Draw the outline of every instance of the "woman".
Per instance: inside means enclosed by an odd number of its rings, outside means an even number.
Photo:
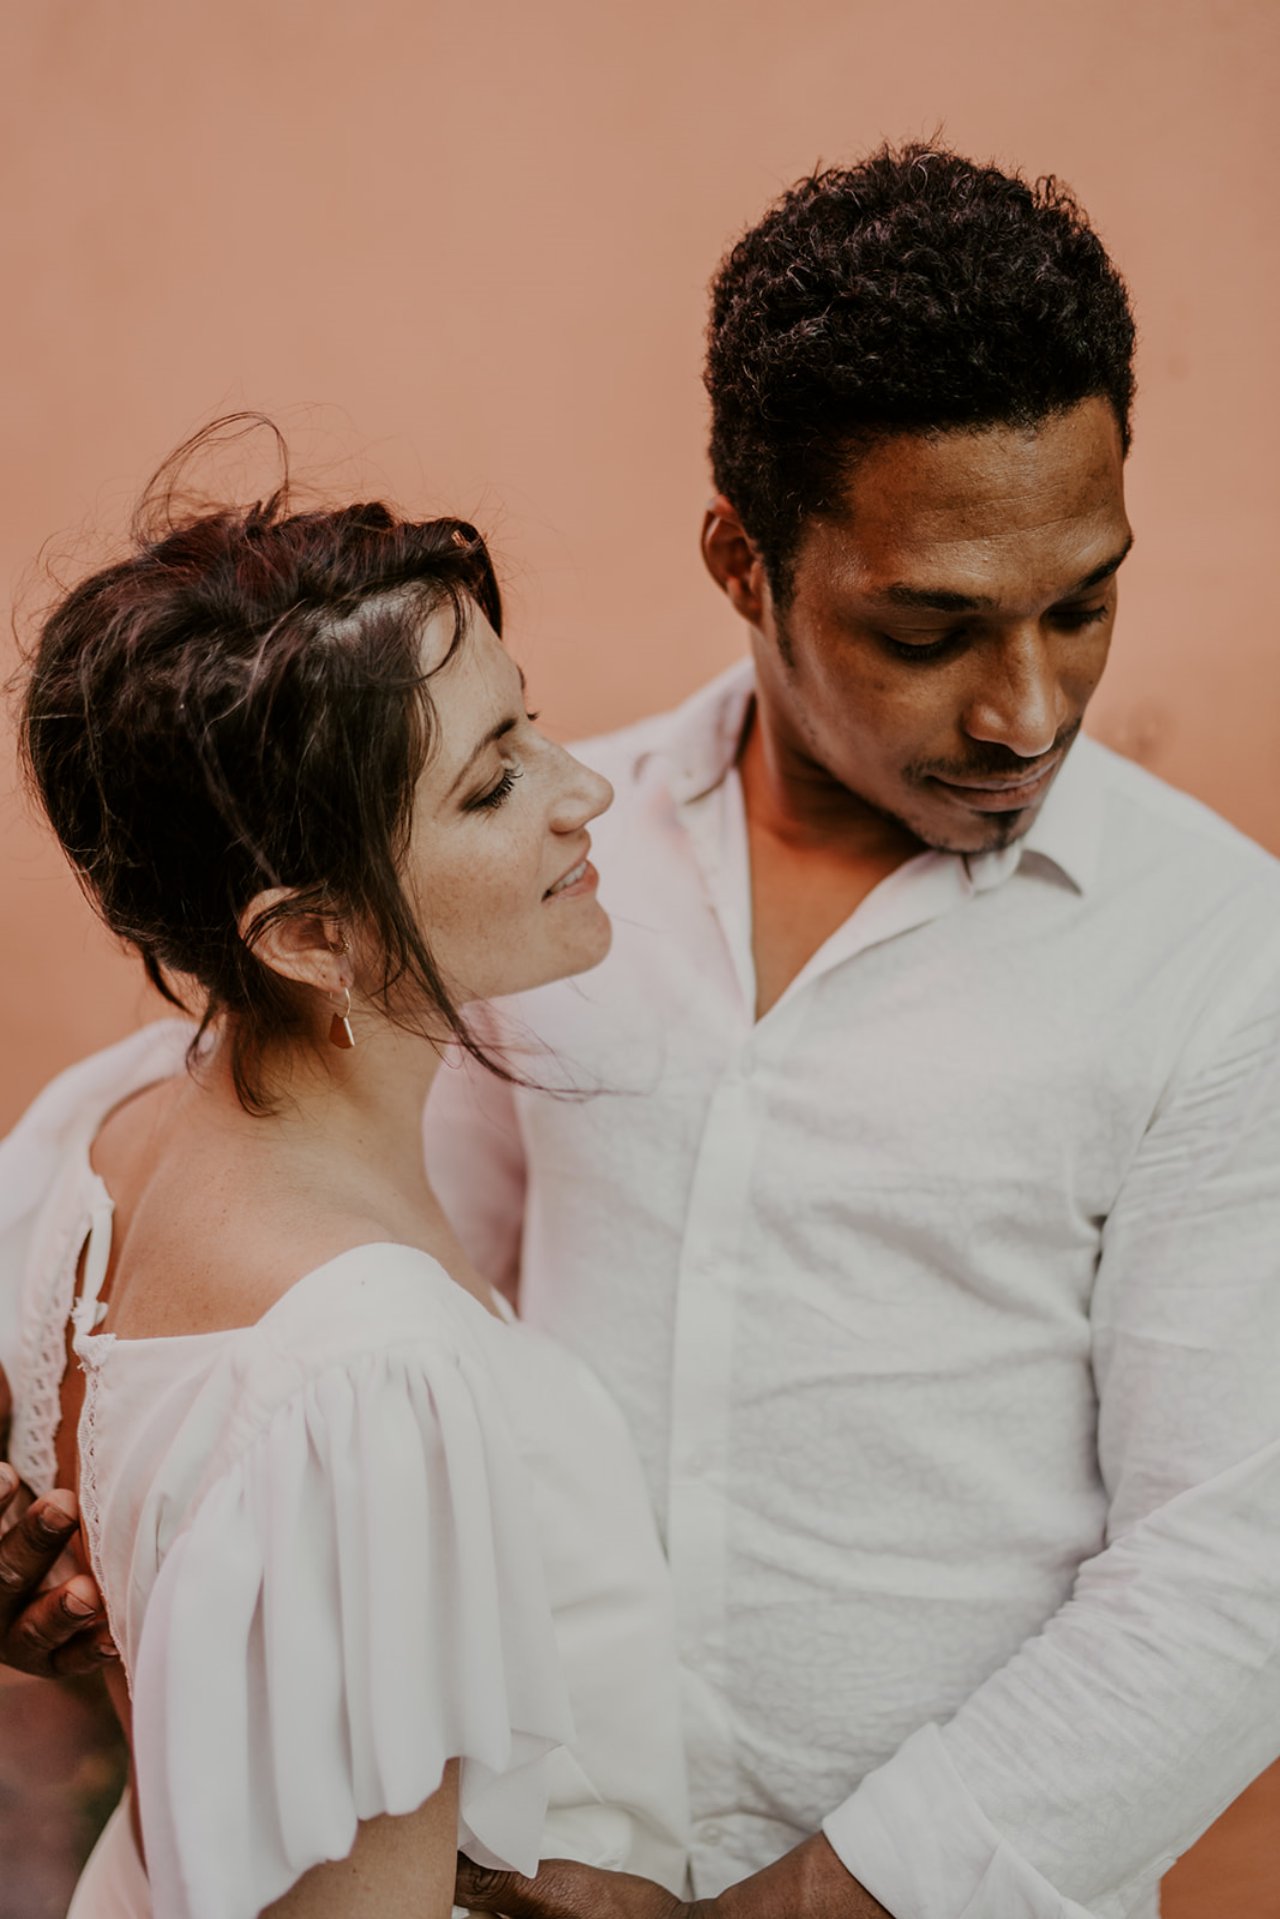
[[[576,1362],[521,1330],[468,1262],[434,1199],[419,1148],[419,1115],[443,1050],[457,1045],[509,1073],[479,1042],[463,1007],[596,965],[608,948],[586,827],[611,799],[607,784],[538,733],[502,642],[499,590],[481,537],[459,521],[408,522],[375,504],[291,516],[281,494],[260,508],[206,512],[140,537],[131,556],[72,590],[43,625],[26,688],[22,738],[33,785],[88,893],[164,994],[199,1017],[150,1027],[56,1080],[0,1150],[0,1272],[24,1288],[12,1460],[32,1488],[78,1487],[87,1551],[122,1659],[111,1693],[132,1747],[131,1789],[79,1883],[74,1916],[447,1915],[458,1845],[483,1864],[526,1870],[552,1853],[636,1871],[678,1889],[683,1877],[683,1787],[664,1571],[640,1476],[617,1412]]]

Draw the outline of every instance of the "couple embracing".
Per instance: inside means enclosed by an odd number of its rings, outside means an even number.
[[[715,279],[707,367],[715,492],[702,532],[707,569],[747,625],[751,658],[684,706],[568,755],[529,715],[484,540],[462,521],[411,522],[376,504],[295,514],[286,499],[144,524],[131,554],[70,592],[43,626],[25,685],[22,739],[35,790],[92,899],[189,1018],[153,1026],[55,1080],[0,1149],[0,1333],[14,1404],[1,1559],[6,1657],[41,1671],[102,1666],[131,1746],[131,1783],[76,1891],[74,1919],[447,1914],[452,1907],[543,1919],[1152,1919],[1161,1874],[1279,1745],[1280,871],[1212,814],[1079,735],[1107,656],[1131,529],[1123,506],[1135,339],[1124,285],[1071,196],[938,151],[907,147],[801,182],[737,244]]]

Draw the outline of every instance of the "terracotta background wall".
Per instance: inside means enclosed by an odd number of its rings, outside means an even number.
[[[0,569],[9,598],[39,604],[41,543],[70,571],[109,550],[139,483],[172,445],[211,414],[244,405],[269,409],[287,429],[301,469],[330,488],[474,515],[504,555],[513,641],[553,730],[592,730],[675,700],[740,650],[736,625],[702,574],[694,537],[706,489],[699,371],[705,278],[729,239],[798,173],[891,136],[944,134],[962,149],[1069,179],[1129,276],[1142,328],[1141,393],[1130,497],[1140,543],[1126,573],[1119,641],[1094,728],[1280,850],[1280,651],[1271,626],[1277,508],[1274,193],[1280,6],[1252,0],[635,0],[434,0],[37,0],[0,16],[3,436],[0,470]],[[58,1065],[127,1029],[148,1009],[132,966],[113,952],[12,791],[7,735],[0,792],[1,1124]],[[1214,1900],[1173,1910],[1215,1912],[1245,1853],[1218,1850]],[[1280,1912],[1271,1896],[1240,1884],[1233,1913]]]

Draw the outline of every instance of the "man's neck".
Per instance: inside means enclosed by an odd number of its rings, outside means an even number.
[[[817,952],[882,880],[922,849],[905,829],[873,811],[812,767],[806,768],[770,742],[757,712],[748,722],[739,761],[746,817],[752,891],[752,941],[756,980],[756,1018],[761,1020]]]
[[[921,844],[904,826],[876,809],[837,781],[773,723],[757,697],[747,711],[738,761],[748,821],[794,851],[799,858],[818,853],[850,863],[891,859],[898,863],[921,852]]]

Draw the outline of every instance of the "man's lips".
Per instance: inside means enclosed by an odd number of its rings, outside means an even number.
[[[929,775],[930,780],[969,807],[982,812],[995,812],[1018,810],[1038,798],[1060,765],[1064,753],[1060,751],[1038,765],[1032,772],[1011,777],[977,776],[963,780],[947,779],[937,775]]]

